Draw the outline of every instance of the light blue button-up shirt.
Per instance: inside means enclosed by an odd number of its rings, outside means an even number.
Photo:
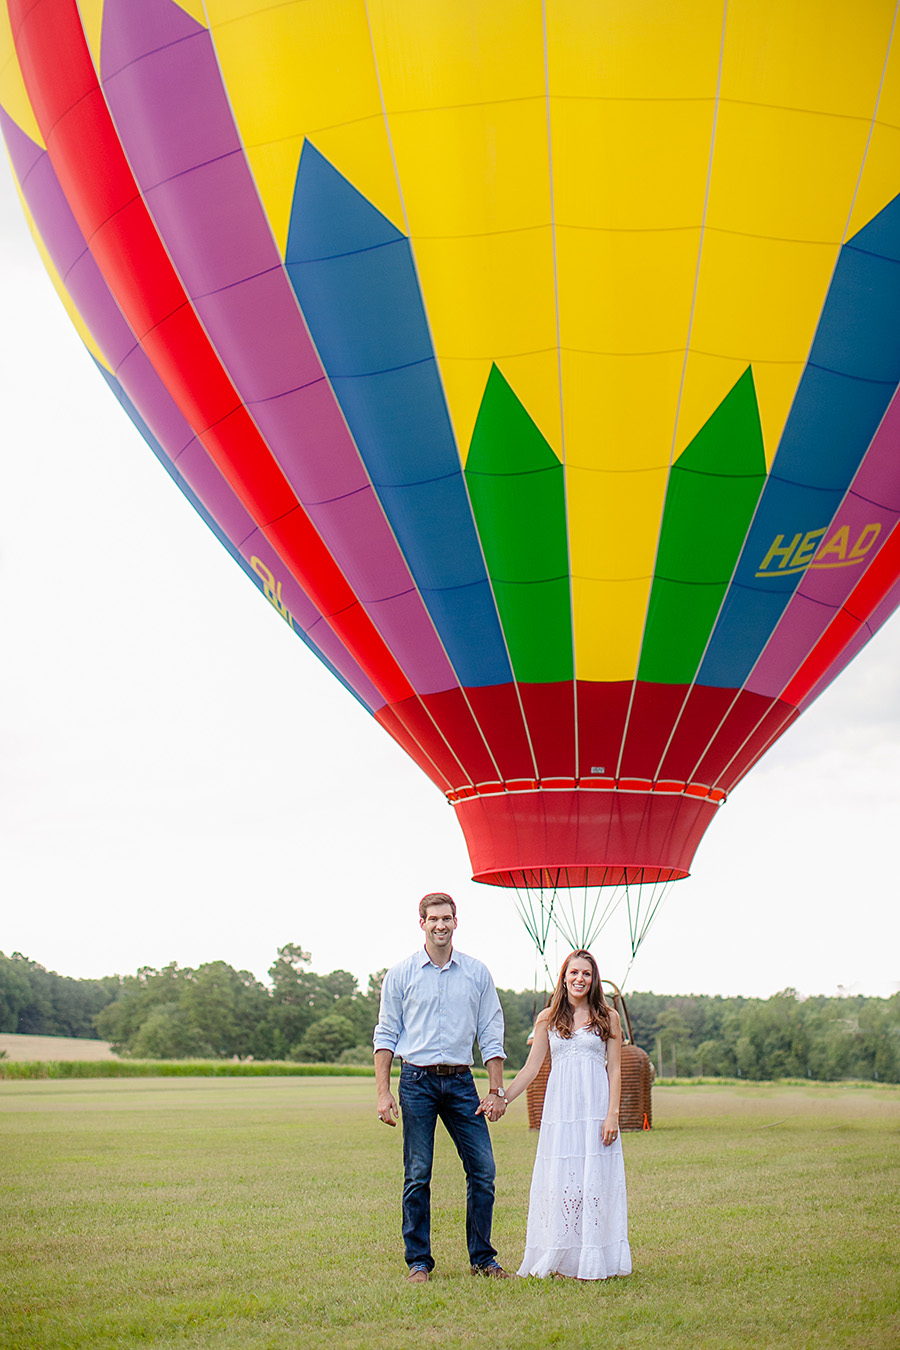
[[[482,962],[454,950],[444,967],[434,965],[423,947],[387,971],[382,986],[379,1018],[374,1035],[374,1049],[390,1050],[395,1056],[416,1065],[473,1064],[473,1041],[477,1038],[483,1060],[505,1057],[503,1046],[504,1022],[501,1005],[490,973]]]

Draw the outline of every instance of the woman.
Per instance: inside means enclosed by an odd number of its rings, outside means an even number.
[[[531,1188],[525,1254],[518,1274],[544,1277],[553,1274],[591,1280],[631,1273],[632,1266],[627,1233],[627,1207],[623,1156],[618,1120],[621,1085],[622,1030],[618,1013],[605,1002],[596,961],[588,952],[579,949],[565,960],[550,1005],[538,1015],[529,1059],[506,1091],[509,1102],[522,1094],[538,1074],[549,1047],[552,1057]]]

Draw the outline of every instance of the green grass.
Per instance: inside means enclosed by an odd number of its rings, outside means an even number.
[[[620,1350],[715,1350],[738,1347],[893,1350],[900,1344],[900,1088],[777,1084],[662,1086],[654,1089],[655,1129],[625,1136],[635,1274],[597,1286],[558,1281],[493,1282],[469,1278],[464,1243],[464,1185],[452,1145],[440,1135],[435,1176],[434,1248],[438,1268],[430,1285],[408,1288],[399,1235],[400,1133],[376,1121],[371,1079],[281,1078],[10,1081],[0,1085],[0,1344],[22,1350],[129,1347],[404,1350],[408,1347],[608,1347]],[[514,1269],[521,1256],[534,1137],[527,1129],[523,1102],[493,1131],[499,1176],[494,1238],[503,1262]]]

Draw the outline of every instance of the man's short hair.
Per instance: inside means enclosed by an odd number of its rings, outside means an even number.
[[[419,901],[419,915],[421,920],[425,919],[429,908],[448,904],[455,919],[456,915],[456,905],[451,896],[445,893],[428,893]]]

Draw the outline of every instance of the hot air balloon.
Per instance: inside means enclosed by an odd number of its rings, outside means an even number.
[[[888,618],[900,599],[900,62],[892,2],[852,7],[826,0],[384,0],[80,0],[8,0],[0,57],[1,122],[24,206],[49,270],[102,375],[166,470],[277,612],[447,796],[465,833],[475,880],[518,889],[539,945],[561,893],[592,887],[660,887],[687,875],[702,836],[733,787]],[[583,946],[606,906],[596,895],[569,919],[572,945]],[[658,901],[637,900],[633,944]]]

